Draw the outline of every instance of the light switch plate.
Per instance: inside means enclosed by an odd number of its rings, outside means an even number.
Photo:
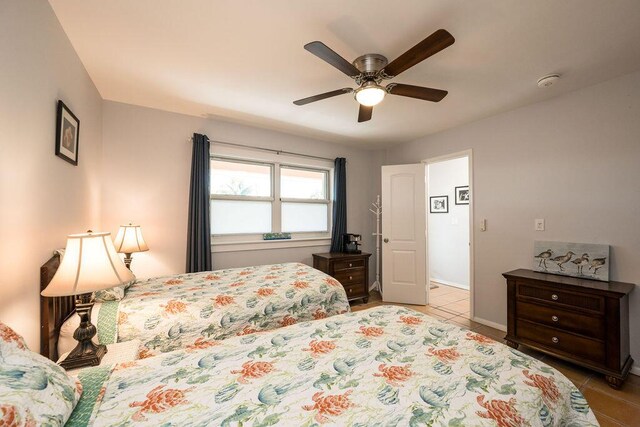
[[[487,227],[487,221],[486,219],[482,219],[480,225],[480,231],[486,231]]]
[[[535,219],[535,224],[534,222],[535,230],[536,231],[544,231],[545,229],[545,220],[543,219]]]

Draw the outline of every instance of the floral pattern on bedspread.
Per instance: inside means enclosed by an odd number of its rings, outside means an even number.
[[[597,422],[584,397],[566,377],[548,365],[486,337],[401,307],[385,306],[317,321],[301,323],[283,329],[226,340],[209,349],[176,351],[153,358],[116,366],[101,388],[101,400],[91,402],[94,425],[221,425],[372,426],[493,426],[504,427],[527,426],[598,426]]]
[[[323,318],[350,311],[347,297],[340,283],[328,275],[301,263],[271,265],[160,277],[137,282],[128,289],[126,297],[118,303],[117,334],[119,342],[139,339],[143,343],[140,356],[145,357],[182,348],[205,348],[216,345],[216,341],[239,335],[244,335],[290,325],[303,321]]]

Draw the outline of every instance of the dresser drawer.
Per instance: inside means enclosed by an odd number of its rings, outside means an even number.
[[[340,282],[344,287],[356,285],[363,285],[365,280],[365,272],[363,267],[358,269],[354,269],[339,271],[335,272],[334,278]]]
[[[604,299],[603,297],[582,293],[575,293],[566,291],[562,291],[552,288],[524,282],[517,282],[517,296],[519,300],[527,299],[553,306],[563,306],[577,308],[590,311],[601,314],[604,310]]]
[[[336,273],[339,271],[344,270],[355,268],[364,268],[365,264],[365,260],[361,259],[357,259],[359,260],[351,260],[337,261],[333,263],[333,268]]]
[[[542,325],[534,323],[524,320],[518,319],[516,323],[517,338],[525,339],[571,357],[578,357],[599,364],[605,363],[605,346],[604,342],[575,335]]]
[[[566,310],[553,306],[545,306],[519,301],[517,301],[516,306],[517,318],[524,319],[556,328],[565,331],[579,334],[598,339],[605,339],[605,324],[603,316],[593,315],[586,315]]]

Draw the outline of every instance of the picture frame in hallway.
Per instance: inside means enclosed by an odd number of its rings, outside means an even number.
[[[79,135],[79,120],[64,103],[59,99],[57,107],[56,134],[55,155],[72,164],[77,167],[78,161]]]
[[[469,186],[459,186],[455,187],[455,204],[458,205],[468,205],[470,201],[470,195]]]
[[[430,205],[430,213],[448,213],[448,198],[447,194],[442,196],[433,196],[429,197]]]

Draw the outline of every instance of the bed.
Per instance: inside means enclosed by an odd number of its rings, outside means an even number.
[[[84,392],[67,425],[222,425],[286,425],[309,426],[323,425],[358,426],[434,425],[439,426],[598,426],[597,422],[584,397],[566,377],[548,365],[486,337],[402,307],[382,306],[320,320],[300,323],[280,329],[220,341],[205,349],[185,349],[150,358],[107,367],[102,366],[81,371],[79,376]]]
[[[141,340],[140,358],[147,357],[183,348],[202,348],[214,345],[215,341],[291,325],[297,322],[324,318],[350,311],[346,294],[339,281],[302,263],[288,263],[167,276],[137,281],[127,289],[124,298],[118,301],[107,301],[94,305],[92,321],[97,327],[96,341],[102,344],[135,340]],[[71,298],[43,298],[41,300],[43,327],[42,355],[52,358],[71,350],[75,345],[72,335],[79,321],[72,313],[73,303]],[[45,287],[57,268],[59,262],[56,255],[41,268],[41,287]],[[55,316],[51,313],[57,306],[58,310]]]

